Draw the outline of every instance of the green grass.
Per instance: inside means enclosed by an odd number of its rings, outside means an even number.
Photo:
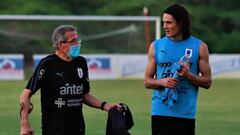
[[[240,79],[218,79],[213,81],[213,87],[209,90],[200,89],[198,104],[198,108],[196,124],[196,135],[239,135],[240,121]],[[142,80],[111,80],[105,81],[91,81],[91,93],[101,99],[111,102],[122,102],[127,104],[131,110],[134,118],[135,126],[129,131],[134,135],[151,135],[150,121],[151,99],[151,90],[147,90],[144,88]],[[27,81],[0,81],[0,135],[15,135],[19,134],[19,96],[23,89]],[[107,113],[97,109],[93,109],[86,106],[84,108],[84,113],[86,125],[86,135],[105,135],[105,130],[107,118]],[[32,101],[34,104],[34,111],[30,114],[31,124],[35,131],[36,135],[41,135],[41,125],[40,123],[41,119],[39,97],[39,92],[33,97]]]

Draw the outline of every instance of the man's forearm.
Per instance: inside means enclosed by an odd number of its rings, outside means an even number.
[[[210,88],[212,81],[211,77],[205,76],[201,76],[193,74],[189,72],[186,77],[188,81],[189,81],[193,84],[197,86],[202,87],[207,89]]]
[[[21,124],[29,124],[29,121],[28,116],[31,111],[32,111],[33,107],[33,106],[30,101],[31,94],[29,94],[29,92],[24,91],[20,97],[20,120]]]
[[[28,117],[30,109],[30,101],[28,102],[24,101],[26,102],[20,102],[20,116],[21,124],[28,124],[29,123],[28,120],[29,122]]]
[[[163,87],[160,82],[161,81],[151,78],[147,78],[149,79],[144,79],[144,84],[145,88],[150,89],[162,89]]]
[[[25,89],[22,93],[20,97],[20,129],[21,127],[20,131],[20,135],[33,135],[34,133],[34,132],[30,125],[29,118],[29,113],[33,110],[33,106],[30,101],[30,99],[32,95],[31,91],[27,89]]]
[[[84,95],[83,99],[85,104],[92,107],[96,108],[100,108],[101,107],[101,103],[102,103],[99,99],[88,93]]]

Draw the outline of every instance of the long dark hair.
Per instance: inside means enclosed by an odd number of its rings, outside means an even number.
[[[182,6],[178,4],[172,4],[174,5],[170,5],[167,9],[164,10],[164,14],[165,13],[169,14],[173,16],[179,25],[180,24],[182,27],[182,32],[183,40],[188,38],[189,36],[190,38],[190,29],[191,25],[190,16],[187,10]]]

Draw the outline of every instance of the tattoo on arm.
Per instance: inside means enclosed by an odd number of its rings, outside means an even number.
[[[22,112],[24,109],[25,108],[26,108],[24,103],[20,103],[20,117],[22,117]]]
[[[30,102],[29,110],[28,113],[30,114],[32,112],[33,108],[33,104]]]
[[[23,110],[28,108],[28,114],[30,114],[32,112],[33,108],[33,103],[32,105],[31,101],[29,107],[27,107],[27,105],[22,102],[21,104],[20,102],[20,118],[22,114],[22,112]]]

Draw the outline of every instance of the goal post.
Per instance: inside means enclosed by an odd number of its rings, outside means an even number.
[[[83,42],[82,41],[83,49],[80,51],[85,54],[141,54],[146,53],[146,43],[145,45],[146,36],[144,30],[144,24],[146,21],[149,22],[150,29],[151,41],[153,41],[160,38],[161,32],[161,24],[160,17],[156,16],[72,16],[62,15],[64,16],[56,15],[0,15],[0,41],[4,41],[5,44],[0,45],[6,50],[2,49],[1,48],[0,53],[24,53],[25,57],[29,58],[35,53],[44,53],[42,54],[51,53],[54,49],[50,47],[51,43],[51,35],[53,31],[56,27],[60,25],[67,24],[73,25],[77,27],[79,36]],[[35,49],[28,49],[33,48]]]
[[[24,58],[25,68],[30,69],[35,61],[33,58],[34,54],[49,54],[55,51],[51,44],[51,36],[54,29],[60,25],[73,25],[77,28],[79,36],[82,41],[81,55],[88,56],[87,58],[89,65],[89,69],[91,78],[107,77],[108,78],[131,77],[142,76],[142,72],[145,68],[146,56],[146,33],[144,27],[147,21],[149,25],[149,33],[151,42],[160,38],[161,33],[160,24],[161,22],[160,17],[154,16],[66,16],[44,15],[0,15],[0,36],[1,48],[0,53],[4,54],[9,53],[24,54]]]

